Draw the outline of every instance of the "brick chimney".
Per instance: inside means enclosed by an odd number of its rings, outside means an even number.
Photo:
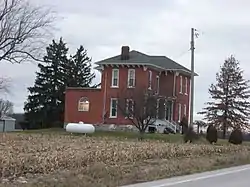
[[[130,51],[129,46],[122,46],[121,51],[121,60],[128,60],[129,58],[129,49]]]

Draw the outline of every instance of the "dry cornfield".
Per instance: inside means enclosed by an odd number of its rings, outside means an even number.
[[[106,138],[61,135],[45,134],[14,134],[1,134],[0,155],[0,178],[5,178],[22,176],[28,174],[48,174],[60,170],[75,170],[83,168],[94,163],[103,163],[106,165],[118,165],[121,163],[134,163],[145,160],[160,159],[185,158],[192,157],[233,154],[240,152],[250,152],[250,146],[231,146],[227,145],[221,146],[186,144],[176,144],[157,141],[148,141],[142,142],[129,140],[119,141],[114,139]]]

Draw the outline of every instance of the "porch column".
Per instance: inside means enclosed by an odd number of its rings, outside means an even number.
[[[174,111],[175,113],[174,108],[174,101],[172,99],[171,108],[171,121],[173,121],[174,117]]]
[[[164,118],[166,121],[167,113],[167,106],[168,108],[167,98],[165,96],[164,101]]]
[[[157,120],[159,116],[158,112],[159,114],[159,99],[157,99],[156,108],[157,106],[156,113],[156,118]]]

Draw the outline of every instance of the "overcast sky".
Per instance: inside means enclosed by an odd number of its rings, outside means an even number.
[[[58,29],[55,33],[55,38],[57,39],[62,36],[73,53],[79,45],[83,45],[88,51],[94,62],[120,53],[120,47],[123,45],[129,45],[131,49],[154,55],[165,55],[190,69],[190,29],[193,27],[199,30],[200,36],[195,42],[195,70],[199,75],[195,80],[195,112],[199,112],[209,97],[207,90],[209,85],[215,80],[215,74],[219,69],[225,58],[232,54],[241,62],[241,66],[245,71],[245,78],[250,79],[250,68],[247,68],[250,61],[250,0],[244,0],[150,0],[55,0],[44,0],[40,2],[53,7],[57,11],[58,15],[61,19],[56,25]],[[10,64],[1,62],[0,67],[0,74],[11,77],[11,95],[5,96],[15,103],[15,112],[23,112],[23,104],[27,96],[27,87],[33,85],[37,68],[35,64]],[[97,74],[96,82],[100,82],[100,75]],[[195,115],[196,120],[199,117]]]

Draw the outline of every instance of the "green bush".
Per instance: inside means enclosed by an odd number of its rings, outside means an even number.
[[[198,139],[199,138],[197,134],[194,132],[193,127],[188,127],[184,135],[184,141],[185,143],[189,142],[192,143],[193,141]]]
[[[243,140],[243,135],[240,128],[237,128],[233,130],[230,135],[229,139],[229,143],[231,143],[237,145],[242,144]]]
[[[217,143],[218,137],[217,130],[213,125],[209,125],[207,129],[206,139],[210,144]]]

